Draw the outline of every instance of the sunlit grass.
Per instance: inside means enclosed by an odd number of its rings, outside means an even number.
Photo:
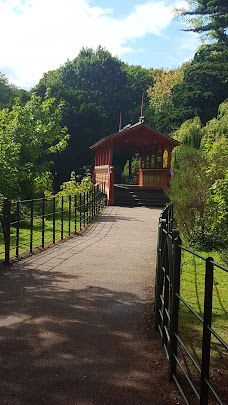
[[[10,235],[10,259],[18,256],[19,257],[27,253],[32,252],[37,248],[41,248],[43,243],[46,246],[77,233],[85,227],[93,215],[92,209],[93,211],[91,200],[88,206],[82,206],[81,211],[78,206],[76,211],[73,206],[70,210],[68,205],[66,204],[62,207],[58,205],[55,210],[55,216],[52,210],[53,201],[46,202],[46,210],[43,224],[41,212],[42,208],[40,200],[34,200],[33,222],[31,219],[31,208],[23,203],[22,209],[19,222],[18,221],[15,207],[12,216]],[[0,225],[0,261],[4,261],[5,255],[5,249],[3,231]],[[104,207],[103,195],[101,199],[98,203],[97,208],[98,212]],[[44,242],[42,239],[44,232]],[[53,216],[55,220],[53,224]]]
[[[31,234],[30,224],[25,222],[20,224],[19,236],[18,243],[18,256],[30,251],[30,247],[31,239],[32,237],[32,249],[34,250],[37,248],[42,246],[42,220],[36,219],[33,224],[33,230]],[[64,238],[74,233],[75,233],[75,222],[74,218],[71,219],[69,228],[69,220],[66,218],[64,218],[63,223],[60,219],[55,221],[55,233],[53,230],[53,220],[44,219],[44,244],[46,245],[54,242],[52,240],[59,241],[62,237]],[[16,256],[17,236],[17,229],[11,226],[10,249],[10,257],[12,258]],[[3,234],[4,233],[0,232],[0,260],[4,260],[4,251],[5,251]],[[80,219],[77,215],[76,222],[76,232],[80,231]],[[81,226],[83,229],[84,223],[83,218],[82,216]]]
[[[195,311],[203,319],[204,307],[205,269],[205,261],[187,252],[182,252],[181,282],[180,295]],[[214,266],[213,296],[212,309],[212,327],[219,336],[226,342],[228,341],[228,289],[228,273]],[[179,320],[179,334],[184,343],[196,359],[201,363],[201,352],[203,333],[203,325],[190,311],[183,303],[180,303]],[[212,337],[211,350],[211,363],[225,370],[227,366],[227,358],[225,354],[225,350],[216,338]],[[214,251],[210,252],[196,251],[201,255],[205,257],[211,256],[215,262],[222,264],[219,253]]]

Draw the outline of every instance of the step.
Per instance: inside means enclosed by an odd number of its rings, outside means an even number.
[[[132,185],[115,185],[114,191],[115,205],[124,206],[128,206],[132,207],[136,206],[157,207],[163,207],[169,202],[168,198],[162,190],[157,190],[145,189],[141,187]]]

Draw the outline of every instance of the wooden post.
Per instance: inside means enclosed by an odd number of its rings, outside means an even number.
[[[161,168],[163,168],[164,162],[164,148],[161,148]]]
[[[154,168],[158,168],[158,148],[155,148],[155,153],[154,157],[155,155]]]
[[[95,166],[98,166],[98,156],[96,151],[95,154]]]
[[[108,202],[108,206],[113,206],[114,204],[114,169],[111,165],[110,169],[109,178],[109,191]]]
[[[167,168],[170,169],[171,165],[171,149],[168,149],[168,157]]]
[[[113,149],[110,147],[108,151],[108,160],[107,164],[111,166],[112,166],[113,153]]]
[[[151,169],[152,167],[152,151],[149,155],[149,166],[148,164],[149,167],[147,168]]]
[[[142,156],[140,153],[139,167],[139,169],[142,169]]]

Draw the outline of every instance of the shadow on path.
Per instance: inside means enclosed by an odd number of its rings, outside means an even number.
[[[105,251],[111,246],[111,230],[114,239],[120,230],[114,230],[111,222],[105,225],[100,220],[98,225],[95,224],[85,237],[76,238],[75,242],[70,241],[44,253],[0,272],[0,384],[1,390],[0,405],[162,405],[179,404],[175,387],[167,383],[167,365],[159,338],[153,331],[151,315],[151,295],[140,275],[144,268],[133,268],[132,261],[127,262],[125,273],[123,263],[113,262],[111,277],[119,269],[119,277],[116,282],[102,281],[107,279],[106,264],[98,272],[92,252],[96,251],[92,244],[102,241],[98,255],[103,251],[103,237],[105,237]],[[81,269],[80,259],[84,265],[87,259],[89,268]],[[134,237],[135,226],[133,222],[131,233]],[[130,252],[125,258],[125,263],[131,256]],[[78,250],[82,249],[81,256],[77,255]],[[109,254],[113,261],[113,250]],[[130,277],[128,267],[132,266]],[[83,239],[86,243],[83,249]]]
[[[163,371],[157,373],[157,380],[151,378],[150,369],[159,367],[159,357],[151,358],[151,344],[145,336],[145,303],[139,300],[136,295],[125,292],[120,292],[94,286],[78,290],[63,288],[64,282],[70,277],[61,272],[46,273],[34,270],[18,274],[8,271],[0,277],[1,287],[0,301],[1,333],[0,347],[1,357],[1,374],[0,378],[1,394],[0,404],[98,404],[154,404],[173,403],[163,401],[163,391],[158,389],[160,378],[167,378]]]

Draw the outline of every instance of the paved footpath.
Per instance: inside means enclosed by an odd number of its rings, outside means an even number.
[[[153,312],[152,308],[157,230],[160,209],[109,207],[92,225],[84,234],[17,263],[8,270],[2,270],[0,276],[0,404],[17,405],[168,405],[181,403],[174,387],[167,382],[167,364],[159,337],[153,330]]]

